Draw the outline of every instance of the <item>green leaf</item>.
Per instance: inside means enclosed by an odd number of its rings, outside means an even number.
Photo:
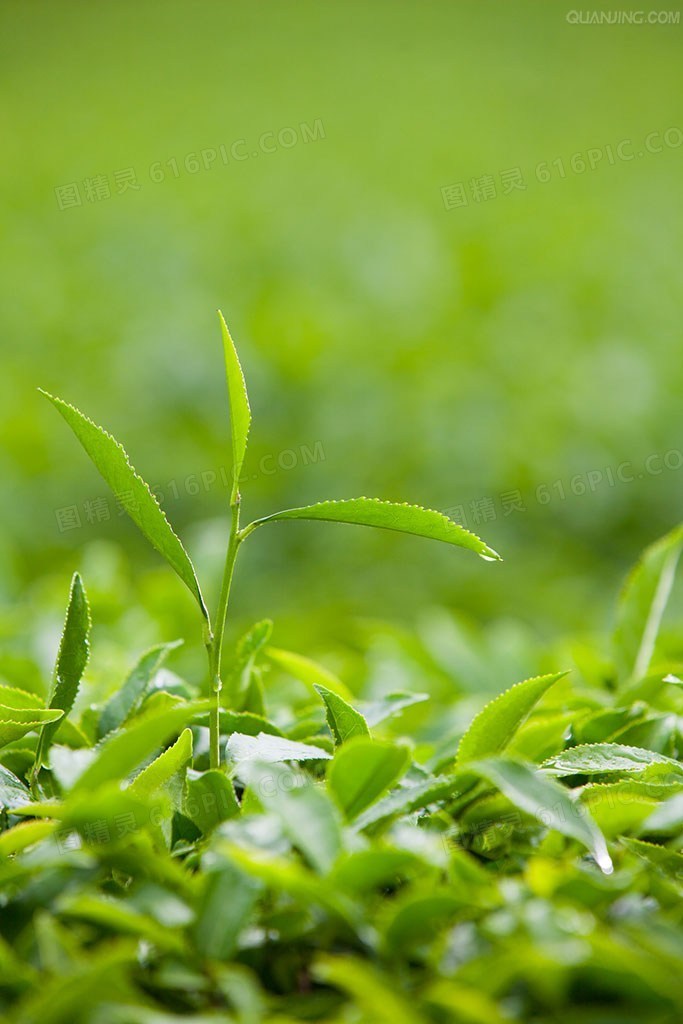
[[[338,749],[328,771],[327,778],[329,790],[347,819],[351,821],[375,801],[405,773],[410,761],[410,751],[406,746],[376,741],[360,736],[350,740]]]
[[[678,835],[683,829],[683,793],[677,793],[659,805],[642,824],[641,832],[646,835],[651,834]]]
[[[299,761],[315,759],[329,759],[331,755],[319,747],[290,740],[262,732],[255,736],[235,732],[229,737],[226,749],[227,754],[239,765],[243,762],[250,761],[259,761],[270,764],[285,761]]]
[[[156,673],[170,652],[182,645],[183,640],[178,640],[168,643],[158,644],[143,653],[122,686],[115,692],[102,710],[98,724],[98,739],[102,739],[106,734],[122,725],[130,715],[134,714],[142,702]]]
[[[72,580],[65,622],[62,634],[55,668],[52,691],[49,704],[50,708],[61,709],[65,717],[70,713],[77,695],[81,679],[89,657],[89,637],[91,624],[89,607],[86,594],[79,574],[75,573]],[[40,767],[60,725],[55,721],[43,728],[36,757],[36,764]]]
[[[485,706],[475,717],[459,744],[455,761],[459,765],[496,754],[504,750],[519,728],[526,720],[536,704],[552,685],[567,673],[555,673],[532,678],[517,684],[505,691]]]
[[[252,682],[257,657],[269,639],[272,632],[273,625],[272,621],[267,619],[255,623],[241,638],[237,645],[233,665],[229,676],[221,691],[221,698],[226,707],[234,709],[242,709]]]
[[[580,774],[590,775],[608,773],[642,772],[653,765],[670,765],[673,769],[683,772],[683,765],[671,758],[647,749],[612,743],[599,743],[582,745],[568,749],[547,759],[541,766],[548,773],[557,776]]]
[[[369,808],[354,822],[354,827],[360,830],[400,815],[406,815],[435,803],[455,797],[464,786],[460,776],[435,776],[435,777],[413,785],[405,785],[389,794],[375,805]]]
[[[194,929],[195,946],[200,955],[216,960],[228,960],[237,949],[240,932],[249,919],[260,888],[259,883],[240,870],[236,865],[228,861],[215,862],[203,875],[204,885]]]
[[[356,736],[363,736],[370,737],[370,731],[364,717],[338,695],[316,683],[314,688],[322,699],[325,705],[328,725],[338,745]]]
[[[369,728],[373,728],[386,720],[398,715],[403,711],[417,704],[422,703],[430,699],[429,693],[413,693],[401,691],[395,691],[375,700],[361,703],[360,707],[361,713]]]
[[[415,949],[418,944],[431,941],[452,920],[456,913],[469,905],[466,897],[450,889],[433,887],[427,892],[414,892],[409,890],[406,895],[394,903],[388,913],[388,919],[384,932],[384,941],[389,951],[407,953]]]
[[[208,616],[194,568],[181,542],[171,527],[163,511],[146,483],[133,468],[123,447],[108,433],[85,416],[73,406],[43,390],[39,389],[54,405],[72,429],[102,476],[115,494],[121,499],[127,512],[149,541],[175,571],[196,599],[203,615],[208,620]]]
[[[360,1019],[378,1024],[420,1024],[425,1020],[416,1008],[415,998],[408,995],[402,996],[399,988],[377,972],[369,963],[353,957],[323,955],[317,959],[314,969],[314,976],[321,981],[347,992],[363,1013]]]
[[[622,591],[617,608],[617,621],[613,639],[616,664],[623,684],[635,681],[645,675],[650,664],[660,625],[673,583],[676,569],[683,545],[683,526],[679,526],[646,548],[638,562],[629,575]]]
[[[0,764],[0,808],[4,809],[11,809],[26,804],[30,799],[30,793],[26,785],[9,770],[4,765]]]
[[[236,350],[222,313],[218,311],[222,331],[230,408],[232,453],[233,457],[233,496],[237,491],[238,483],[245,456],[251,420],[251,416],[245,380]]]
[[[265,652],[267,658],[280,669],[306,685],[313,691],[318,684],[348,701],[353,699],[353,695],[343,682],[327,669],[311,659],[297,653],[273,647],[268,647]]]
[[[327,873],[342,849],[341,832],[337,814],[325,792],[300,773],[294,774],[291,770],[279,764],[266,765],[256,762],[251,762],[242,768],[242,775],[257,795],[260,803],[281,821],[284,831],[294,846],[300,850],[314,869],[321,873]]]
[[[374,498],[361,497],[352,499],[322,502],[305,507],[283,510],[254,521],[243,532],[244,536],[265,523],[284,520],[316,520],[380,528],[410,534],[440,541],[469,549],[490,561],[500,560],[500,556],[474,534],[461,527],[440,512],[405,503],[399,504]]]
[[[564,787],[532,766],[501,758],[492,758],[467,765],[464,770],[488,781],[519,809],[535,817],[544,825],[580,842],[590,851],[601,870],[608,875],[612,873],[612,864],[604,838],[597,826],[583,807],[572,800]]]
[[[125,780],[134,768],[165,744],[173,735],[182,730],[193,717],[206,711],[210,705],[210,701],[195,701],[177,705],[154,715],[144,715],[136,718],[129,727],[121,730],[106,738],[96,749],[96,757],[79,777],[73,788],[74,792],[91,791],[112,780]]]
[[[212,831],[218,824],[239,814],[240,809],[232,783],[228,777],[221,770],[209,770],[202,773],[188,771],[187,776],[186,791],[183,804],[183,813],[192,820],[204,835]]]
[[[31,708],[23,709],[0,706],[0,747],[6,746],[27,734],[58,722],[63,717],[63,712],[58,709],[39,709]]]
[[[135,778],[130,787],[130,791],[141,797],[146,797],[167,786],[174,776],[184,772],[192,758],[192,733],[190,729],[184,729],[177,741],[166,750],[139,774]]]
[[[34,820],[21,823],[0,834],[0,857],[8,856],[20,852],[52,835],[56,827],[55,822],[48,820]]]
[[[132,935],[145,939],[160,949],[182,953],[184,949],[184,942],[176,930],[161,925],[148,915],[141,912],[120,900],[87,893],[66,894],[58,903],[58,913],[67,918],[76,918],[94,923],[115,934]]]
[[[6,708],[19,709],[44,709],[45,705],[43,700],[35,694],[23,690],[18,688],[5,685],[0,685],[0,704]]]

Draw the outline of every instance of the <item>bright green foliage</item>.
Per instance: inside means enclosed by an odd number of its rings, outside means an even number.
[[[575,671],[561,673],[568,649],[538,658],[546,671],[500,693],[479,691],[508,672],[507,654],[488,667],[462,641],[443,648],[427,628],[422,637],[365,622],[336,661],[342,679],[307,656],[270,646],[272,622],[257,622],[222,660],[223,632],[234,565],[241,544],[264,522],[288,519],[325,520],[385,528],[437,539],[495,558],[492,549],[435,511],[365,499],[324,503],[274,514],[240,528],[236,482],[244,462],[250,418],[244,379],[226,326],[222,323],[231,413],[234,474],[225,568],[216,613],[202,635],[210,659],[208,679],[195,671],[192,645],[162,690],[156,672],[178,643],[159,643],[142,655],[126,679],[95,656],[83,694],[90,625],[84,588],[75,575],[52,688],[28,674],[0,682],[0,1013],[13,1024],[150,1024],[178,1020],[256,1024],[399,1022],[403,1024],[637,1024],[646,1020],[677,1024],[683,1017],[680,916],[683,893],[683,697],[679,635],[656,638],[682,540],[678,530],[649,548],[621,598],[614,664],[585,640],[575,646]],[[189,558],[115,441],[61,401],[53,400],[113,487],[137,493],[143,511],[136,520],[204,606]],[[122,636],[133,619],[126,607]]]
[[[670,593],[676,569],[683,545],[683,526],[679,526],[647,548],[629,576],[620,598],[617,611],[617,623],[614,636],[615,657],[623,683],[642,677],[647,671],[650,664],[659,627]]]
[[[75,572],[72,581],[66,617],[56,662],[52,691],[48,707],[61,710],[63,716],[68,715],[74,705],[81,679],[89,657],[90,613],[86,594],[80,576]],[[50,746],[59,727],[58,721],[53,719],[51,724],[46,724],[42,730],[36,762],[40,765]]]
[[[219,311],[219,316],[223,340],[230,408],[232,453],[233,457],[233,489],[236,490],[245,456],[251,420],[251,416],[245,380],[234,344],[222,314]]]
[[[503,751],[518,729],[522,726],[535,705],[547,691],[565,673],[556,673],[527,680],[512,687],[487,705],[475,718],[460,742],[457,754],[458,766]]]
[[[377,742],[363,736],[350,740],[338,749],[328,771],[328,787],[347,820],[352,821],[400,778],[409,765],[410,755],[407,747],[389,743]]]
[[[470,549],[485,559],[499,560],[500,556],[476,536],[458,525],[442,513],[415,505],[394,503],[373,498],[359,498],[322,502],[313,505],[280,511],[255,521],[246,529],[250,530],[269,522],[288,520],[308,520],[360,525],[380,528],[432,539]]]
[[[588,815],[580,813],[567,794],[566,790],[549,778],[545,778],[531,766],[500,758],[495,758],[471,764],[467,769],[495,785],[508,800],[527,814],[535,816],[545,825],[579,841],[593,854],[599,866],[607,873],[612,873],[612,863],[603,837]]]
[[[108,433],[66,402],[43,391],[66,421],[115,495],[121,496],[126,511],[149,541],[175,571],[195,597],[203,613],[206,614],[204,603],[194,569],[188,555],[149,487],[132,466],[123,447]]]
[[[99,739],[125,722],[129,715],[139,707],[148,690],[154,676],[170,652],[178,647],[183,641],[176,641],[165,644],[157,644],[142,655],[121,687],[116,690],[101,712],[97,726]]]
[[[364,717],[338,695],[317,684],[315,688],[325,703],[328,724],[338,745],[356,736],[370,736],[370,731]]]

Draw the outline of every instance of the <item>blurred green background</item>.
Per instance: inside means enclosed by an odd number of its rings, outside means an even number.
[[[8,638],[29,630],[53,657],[53,635],[39,629],[43,616],[59,624],[71,570],[82,568],[93,595],[97,623],[119,623],[119,640],[135,649],[178,632],[199,643],[191,600],[118,510],[69,431],[35,389],[39,385],[71,401],[123,441],[135,466],[158,490],[168,515],[215,589],[226,529],[229,436],[217,306],[229,321],[247,375],[254,417],[243,504],[251,516],[321,498],[368,494],[451,510],[506,557],[499,566],[430,543],[364,530],[290,523],[260,533],[237,567],[233,628],[267,614],[278,621],[277,642],[311,652],[357,643],[359,622],[380,618],[432,636],[452,617],[491,625],[500,657],[521,650],[522,639],[604,628],[623,573],[644,545],[681,519],[683,466],[681,323],[683,104],[682,25],[580,25],[567,23],[568,4],[351,2],[103,4],[5,1],[1,11],[2,192],[0,421],[3,529],[0,533],[0,590],[5,606],[5,673],[18,680],[21,646]]]

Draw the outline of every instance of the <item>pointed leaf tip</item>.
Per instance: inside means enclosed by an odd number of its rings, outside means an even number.
[[[232,452],[233,458],[233,499],[237,492],[237,486],[245,456],[251,421],[251,415],[245,379],[235,345],[220,309],[218,313],[222,331],[230,411]]]
[[[280,511],[253,522],[243,532],[244,537],[257,527],[267,522],[296,519],[325,521],[381,528],[436,540],[466,548],[473,551],[489,562],[502,560],[499,554],[473,533],[465,529],[438,511],[407,503],[396,503],[375,498],[361,497],[350,499],[324,501],[313,505]]]
[[[91,420],[72,405],[46,391],[39,389],[50,401],[68,424],[100,473],[115,495],[119,497],[127,513],[151,543],[175,571],[195,597],[205,618],[208,616],[194,568],[186,551],[148,485],[133,467],[123,446],[110,434]]]

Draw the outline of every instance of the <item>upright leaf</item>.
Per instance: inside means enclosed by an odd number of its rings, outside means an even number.
[[[184,772],[192,758],[193,743],[191,729],[185,728],[177,741],[137,775],[130,787],[130,791],[142,797],[146,797],[167,786],[174,776]]]
[[[54,672],[53,685],[49,705],[50,709],[59,709],[67,716],[73,707],[83,673],[89,657],[89,636],[91,623],[87,597],[79,574],[75,573],[72,580],[67,611]],[[41,765],[59,727],[59,721],[53,721],[43,727],[36,758],[36,766]]]
[[[580,842],[590,851],[601,870],[608,875],[613,871],[612,864],[604,838],[585,808],[573,802],[564,787],[531,766],[502,758],[493,758],[467,765],[464,770],[475,774],[493,784],[512,803],[526,813],[535,817],[544,825]]]
[[[74,785],[73,792],[91,791],[104,784],[116,780],[125,780],[134,769],[168,741],[174,734],[182,730],[194,716],[206,712],[210,705],[209,701],[197,701],[180,704],[155,715],[141,715],[129,727],[119,731],[107,738],[98,746],[94,760],[87,766]]]
[[[245,528],[244,535],[265,523],[286,520],[314,520],[381,528],[436,540],[469,549],[490,561],[500,560],[500,556],[477,536],[461,527],[440,512],[405,503],[399,504],[374,498],[360,497],[360,498],[323,502],[308,506],[280,511],[255,521]]]
[[[325,704],[328,725],[338,745],[356,736],[370,737],[370,731],[364,717],[358,711],[336,694],[317,684],[315,688]]]
[[[124,449],[112,436],[85,416],[72,405],[40,389],[42,393],[50,400],[69,425],[114,494],[118,496],[130,516],[150,542],[176,572],[197,600],[204,617],[208,616],[194,568],[181,542],[171,527],[163,511],[145,482],[132,466]]]
[[[148,689],[155,674],[170,652],[182,644],[182,639],[173,642],[155,645],[141,656],[124,683],[112,696],[102,710],[98,724],[98,738],[100,739],[114,729],[119,727],[140,705]]]
[[[280,819],[285,833],[318,873],[327,873],[342,849],[341,832],[337,812],[326,793],[301,773],[293,774],[290,769],[281,764],[265,764],[257,762],[250,762],[242,768],[242,773],[264,807]]]
[[[505,691],[485,706],[473,720],[469,728],[461,740],[457,751],[456,762],[459,766],[468,762],[496,754],[503,750],[519,728],[524,723],[538,701],[556,681],[566,673],[556,673],[532,678],[517,684]]]
[[[678,561],[683,547],[683,526],[679,526],[646,548],[627,580],[620,597],[617,610],[617,621],[614,636],[614,647],[615,659],[622,683],[642,677],[647,671],[653,654],[659,628],[672,586]]]
[[[244,460],[251,420],[251,416],[245,380],[236,350],[222,314],[219,310],[219,316],[223,339],[230,409],[233,464],[233,498],[237,491],[239,478]]]

